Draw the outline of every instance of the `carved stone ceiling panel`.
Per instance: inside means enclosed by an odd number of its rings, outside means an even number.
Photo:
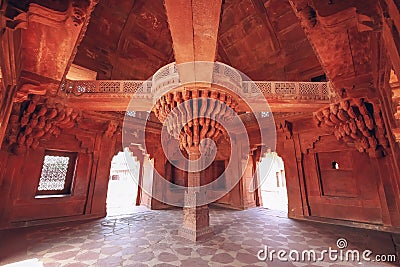
[[[227,0],[223,3],[218,39],[217,60],[229,64],[243,72],[254,80],[280,80],[307,81],[324,73],[319,62],[300,25],[299,21],[287,0]],[[174,60],[171,35],[169,30],[165,8],[162,0],[147,1],[143,0],[130,1],[100,0],[94,11],[86,34],[80,46],[74,63],[97,72],[99,79],[147,79],[160,67]]]
[[[169,30],[163,1],[159,0],[150,1],[140,0],[132,1],[102,0],[98,4],[94,11],[86,34],[80,46],[74,63],[98,72],[98,79],[148,79],[157,69],[166,64],[173,61],[172,41]]]
[[[378,66],[374,62],[379,62],[378,55],[382,13],[379,7],[380,1],[371,0],[359,1],[354,0],[344,1],[333,1],[315,0],[311,1],[295,0],[290,0],[299,19],[314,48],[317,52],[328,77],[336,91],[341,94],[354,97],[358,97],[367,93],[373,96],[375,90],[370,90],[372,86],[377,80],[376,75]]]
[[[324,74],[322,68],[303,30],[288,1],[282,0],[269,0],[265,1],[259,0],[226,0],[224,4],[219,33],[219,52],[218,59],[229,64],[245,73],[254,80],[309,80],[313,77]]]

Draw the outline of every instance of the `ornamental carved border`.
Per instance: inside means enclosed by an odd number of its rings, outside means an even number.
[[[331,104],[327,107],[321,109],[314,113],[314,118],[317,124],[317,126],[325,129],[334,134],[337,140],[341,140],[349,143],[353,143],[359,152],[367,152],[371,158],[379,158],[384,156],[389,144],[381,111],[380,106],[376,103],[363,98],[348,98],[336,103]]]

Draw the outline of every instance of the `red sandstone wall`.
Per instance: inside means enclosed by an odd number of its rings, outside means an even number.
[[[380,224],[383,222],[383,204],[380,200],[380,194],[381,186],[378,165],[374,165],[374,160],[370,158],[366,153],[361,153],[338,142],[334,136],[323,136],[312,151],[304,156],[304,162],[305,181],[307,192],[307,198],[310,209],[310,215],[313,216],[356,221]],[[332,165],[333,160],[339,164],[339,169],[333,169]]]
[[[335,137],[321,132],[309,126],[313,124],[311,120],[303,119],[292,124],[293,131],[279,134],[277,151],[282,157],[285,163],[285,169],[289,202],[289,217],[296,218],[311,218],[334,219],[379,225],[384,229],[391,229],[400,227],[399,220],[399,179],[396,175],[393,162],[399,159],[399,155],[392,154],[392,150],[388,150],[383,158],[370,158],[367,153],[361,153],[353,146],[342,141],[337,141]],[[339,169],[332,169],[332,161],[339,163]]]
[[[0,193],[0,224],[0,228],[22,226],[54,221],[53,222],[106,216],[106,199],[110,166],[114,150],[114,139],[106,137],[101,134],[88,133],[83,131],[79,132],[75,129],[73,134],[63,133],[58,137],[46,142],[36,150],[29,150],[24,154],[18,156],[4,151],[0,151]],[[77,159],[72,192],[70,196],[63,197],[35,198],[42,167],[45,149],[77,152]],[[78,136],[79,140],[74,136]]]

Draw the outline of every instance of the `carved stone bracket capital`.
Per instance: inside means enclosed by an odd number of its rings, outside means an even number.
[[[119,128],[119,123],[115,121],[112,120],[108,122],[106,126],[106,130],[104,132],[104,136],[111,138],[116,134],[121,131],[120,126]]]
[[[285,120],[285,121],[280,123],[279,126],[278,130],[282,133],[283,133],[286,139],[287,140],[292,139],[293,135],[292,128],[293,128],[292,123]]]
[[[349,98],[333,104],[314,113],[314,118],[318,127],[324,128],[334,134],[338,140],[342,140],[354,142],[354,144],[358,151],[368,153],[370,157],[380,157],[384,156],[384,150],[388,148],[389,144],[383,118],[379,104],[375,101],[362,98]]]
[[[8,128],[8,135],[7,140],[14,153],[19,153],[29,148],[37,148],[42,140],[47,140],[53,137],[58,137],[63,129],[70,129],[74,128],[80,116],[80,112],[67,107],[58,100],[51,101],[53,100],[50,98],[44,99],[38,95],[29,95],[28,99],[22,103],[16,103],[12,111]]]

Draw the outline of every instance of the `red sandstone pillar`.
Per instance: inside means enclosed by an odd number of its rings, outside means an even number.
[[[206,192],[200,189],[200,175],[199,166],[202,162],[197,161],[200,157],[200,152],[198,146],[188,148],[187,151],[189,155],[188,187],[185,193],[183,212],[183,223],[182,227],[179,231],[179,235],[187,239],[194,241],[203,240],[213,235],[213,232],[209,225],[209,213],[208,204],[204,205],[205,202]]]
[[[137,188],[138,188],[136,200],[136,206],[140,206],[141,202],[142,195],[143,177],[143,166],[144,162],[143,155],[140,159],[139,157],[138,160],[140,164],[139,171],[138,184]]]

